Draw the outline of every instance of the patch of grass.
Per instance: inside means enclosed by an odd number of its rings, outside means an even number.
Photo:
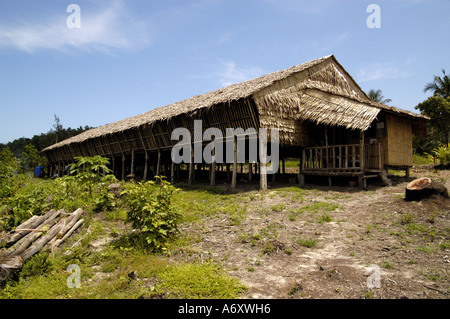
[[[247,205],[242,205],[238,203],[230,203],[226,205],[219,211],[229,216],[231,220],[233,225],[238,225],[242,223],[246,219],[247,215]]]
[[[276,250],[276,247],[269,241],[265,243],[263,247],[262,252],[265,254],[270,254]]]
[[[439,244],[440,249],[445,250],[450,248],[450,242],[449,240],[445,240]]]
[[[316,213],[322,211],[333,211],[341,207],[340,206],[340,205],[324,202],[315,202],[314,204],[306,205],[298,209],[298,212],[307,212]]]
[[[400,223],[403,225],[412,223],[414,221],[414,217],[413,217],[412,213],[409,213],[401,215],[400,219]]]
[[[391,264],[387,261],[383,261],[382,267],[386,269],[392,269],[394,268],[392,264]]]
[[[432,159],[428,156],[417,154],[413,154],[413,164],[416,165],[430,165],[434,164]]]
[[[283,211],[286,207],[284,204],[280,203],[279,204],[271,206],[270,209],[274,212],[279,212]]]
[[[237,298],[242,292],[246,290],[246,287],[240,283],[237,279],[228,275],[217,265],[211,262],[200,264],[184,264],[169,266],[157,276],[160,282],[157,286],[158,291],[167,293],[169,298],[184,299],[211,298],[228,299]]]
[[[260,229],[260,232],[259,232],[262,238],[271,239],[276,239],[278,236],[278,232],[277,230],[279,226],[275,223],[270,223],[265,227]]]
[[[333,220],[328,212],[325,213],[324,213],[319,217],[317,218],[317,222],[319,223],[332,222],[332,220]]]
[[[316,239],[305,239],[299,238],[294,241],[301,246],[309,248],[315,247],[317,244],[318,240]]]

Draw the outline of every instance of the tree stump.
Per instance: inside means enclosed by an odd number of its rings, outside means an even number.
[[[410,201],[419,200],[436,195],[441,196],[445,198],[449,198],[448,190],[443,184],[432,180],[431,178],[424,177],[416,179],[409,183],[406,187],[405,196],[405,200]]]

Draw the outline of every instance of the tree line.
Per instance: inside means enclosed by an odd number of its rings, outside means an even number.
[[[17,159],[20,163],[21,168],[25,170],[30,170],[39,165],[45,165],[47,161],[45,156],[40,152],[45,148],[65,139],[72,137],[92,128],[92,127],[87,126],[75,128],[64,128],[58,116],[54,114],[55,123],[51,129],[47,132],[36,135],[30,138],[24,137],[19,138],[5,144],[0,142],[0,161],[8,162],[11,164],[13,158]]]

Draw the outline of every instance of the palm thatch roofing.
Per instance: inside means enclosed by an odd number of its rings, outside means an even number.
[[[367,96],[353,79],[338,62],[333,54],[253,79],[199,95],[165,106],[153,109],[145,113],[92,129],[48,147],[43,151],[48,151],[75,143],[80,143],[90,139],[116,133],[161,121],[183,114],[192,115],[200,110],[217,105],[250,98],[255,102],[259,113],[260,127],[277,127],[283,129],[281,126],[289,127],[286,121],[308,120],[320,124],[344,126],[350,129],[366,130],[382,110],[414,119],[422,119],[426,117],[407,111],[373,102]]]

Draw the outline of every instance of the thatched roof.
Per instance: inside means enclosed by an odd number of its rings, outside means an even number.
[[[406,111],[372,102],[351,77],[340,65],[332,54],[331,55],[240,83],[235,84],[162,107],[156,108],[145,113],[92,129],[48,147],[44,151],[50,150],[74,143],[79,143],[89,139],[119,132],[164,120],[182,114],[191,114],[201,109],[215,105],[252,97],[261,111],[265,108],[280,108],[282,104],[289,108],[295,105],[293,117],[297,119],[306,119],[315,121],[319,123],[334,125],[343,125],[349,128],[365,130],[381,109],[405,116],[417,118],[422,116]],[[295,79],[294,83],[289,87],[281,83],[290,79]],[[261,119],[263,128],[271,123],[266,121],[262,115]]]

